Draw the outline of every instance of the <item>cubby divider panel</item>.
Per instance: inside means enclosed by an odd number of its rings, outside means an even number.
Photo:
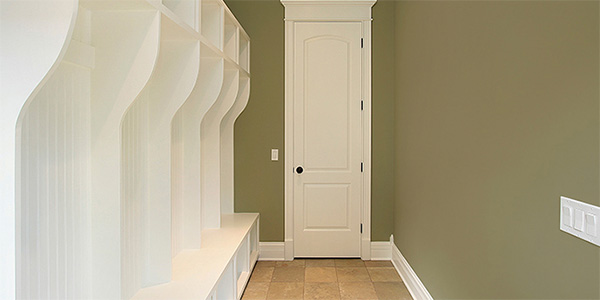
[[[257,220],[257,222],[252,228],[249,235],[250,243],[249,242],[250,248],[249,252],[250,254],[250,263],[251,269],[255,264],[258,259],[259,251],[259,244],[258,233],[259,223]]]
[[[238,53],[239,55],[238,46],[238,41],[239,29],[231,19],[228,16],[224,18],[224,30],[223,49],[224,53],[230,58],[237,63],[238,61]]]
[[[194,29],[197,30],[199,29],[199,25],[197,19],[199,15],[199,0],[162,0],[163,5],[165,6],[178,16],[181,20]]]
[[[248,72],[250,72],[249,64],[250,58],[250,42],[241,34],[240,33],[239,46],[239,64],[241,68]]]
[[[222,119],[234,103],[236,97],[239,84],[239,71],[235,69],[231,69],[226,67],[223,85],[217,101],[209,110],[202,121],[201,126],[201,166],[202,176],[201,180],[202,198],[202,218],[203,228],[220,228],[220,215],[224,213],[233,213],[233,207],[227,203],[227,207],[222,207],[224,201],[221,201],[220,190],[221,169],[220,160],[220,138],[221,134],[220,125]]]
[[[238,92],[234,104],[221,121],[220,127],[221,135],[220,143],[221,169],[220,174],[221,178],[220,183],[221,191],[220,195],[222,204],[223,211],[233,212],[234,198],[234,124],[236,120],[245,108],[249,100],[250,84],[250,79],[245,76],[240,76]]]
[[[201,0],[201,34],[207,39],[216,47],[221,50],[223,49],[222,41],[223,29],[223,13],[224,15],[223,7],[217,1],[213,0]]]
[[[25,298],[58,299],[84,296],[90,283],[87,273],[91,271],[87,266],[90,259],[89,235],[91,231],[88,214],[90,205],[88,176],[89,168],[89,124],[90,70],[85,66],[62,62],[53,75],[32,101],[23,119],[21,130],[20,156],[23,160],[21,167],[21,208],[19,218],[21,231],[19,253],[21,257],[19,277],[19,297]]]
[[[136,257],[133,261],[126,259],[122,261],[123,274],[122,281],[125,298],[131,298],[140,287],[168,282],[171,278],[171,146],[171,123],[177,111],[189,96],[197,80],[199,69],[199,42],[195,40],[170,40],[163,23],[159,55],[156,67],[148,84],[137,98],[123,121],[123,140],[122,167],[123,173],[121,227],[123,240],[130,241],[130,247],[122,247],[122,258]]]
[[[87,263],[91,258],[89,214],[91,203],[89,195],[89,171],[90,139],[89,135],[90,81],[94,58],[94,49],[90,44],[89,10],[80,7],[66,47],[61,52],[65,55],[57,63],[49,76],[44,79],[21,112],[17,126],[17,154],[16,234],[16,297],[21,298],[48,298],[87,297],[91,281],[88,275],[91,270]]]
[[[217,286],[216,299],[236,299],[236,292],[235,279],[233,267],[233,260],[227,266],[221,277]]]
[[[250,269],[249,236],[246,236],[235,256],[235,272],[236,292],[236,296],[238,299],[241,298],[242,294],[250,275],[249,270]]]
[[[40,124],[38,116],[44,96],[39,93],[49,93],[51,88],[59,91],[58,82],[70,82],[77,79],[66,78],[70,73],[60,61],[68,49],[64,47],[71,39],[71,29],[75,22],[76,2],[42,3],[27,1],[4,1],[0,10],[0,28],[2,28],[2,46],[0,50],[0,106],[0,170],[0,253],[0,299],[11,299],[44,295],[36,277],[39,270],[36,265],[40,245],[34,237],[47,235],[47,231],[41,225],[33,211],[27,211],[29,206],[39,207],[39,196],[35,187],[43,175],[40,170],[49,161],[46,154],[59,158],[61,154],[49,149],[40,148],[43,141],[35,138],[51,134],[47,124]],[[70,116],[79,112],[80,107],[70,106],[68,94],[52,101],[65,105]],[[63,136],[65,142],[74,146],[82,145],[79,141],[71,140],[76,131],[71,131]],[[86,295],[74,289],[68,295]],[[64,180],[65,176],[51,180],[57,184]],[[64,168],[68,175],[72,176],[73,168]],[[78,256],[66,259],[72,262],[83,258]],[[77,238],[70,232],[65,232],[65,236]],[[47,270],[38,276],[47,276]],[[65,275],[72,275],[72,269]],[[71,191],[67,185],[67,193]],[[68,203],[72,203],[73,199],[69,199]],[[68,212],[68,208],[62,212]]]
[[[96,49],[96,65],[91,78],[92,95],[90,108],[91,116],[91,155],[92,239],[94,279],[92,293],[96,298],[118,298],[122,296],[120,278],[116,274],[122,274],[121,263],[129,264],[136,259],[130,247],[134,247],[132,240],[128,240],[121,236],[121,223],[114,220],[121,220],[121,181],[125,180],[121,175],[121,122],[127,110],[150,79],[158,55],[160,22],[159,12],[150,10],[140,11],[99,10],[92,13],[92,40]],[[122,247],[127,249],[128,256],[122,256]],[[132,140],[127,138],[124,142]]]
[[[177,113],[174,119],[173,130],[174,148],[178,150],[173,152],[174,167],[173,172],[173,187],[174,191],[172,199],[173,203],[172,212],[172,256],[174,257],[181,251],[185,249],[196,249],[201,247],[202,216],[201,189],[201,123],[204,116],[217,99],[220,93],[220,89],[223,84],[224,66],[223,59],[205,55],[210,51],[203,47],[201,51],[200,74],[192,92],[186,101]]]

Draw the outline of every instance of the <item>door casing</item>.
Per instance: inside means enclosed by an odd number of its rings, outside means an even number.
[[[361,245],[361,258],[368,261],[371,257],[371,129],[372,125],[371,92],[371,10],[376,1],[350,0],[341,1],[337,0],[317,1],[297,0],[281,0],[285,8],[285,126],[284,181],[285,185],[284,194],[284,219],[285,227],[284,256],[285,260],[294,260],[294,171],[293,153],[294,129],[294,84],[293,80],[294,62],[294,23],[299,22],[313,21],[337,22],[358,21],[362,23],[362,37],[363,41],[361,73],[363,110],[362,127],[363,170],[361,204],[361,222],[362,226]]]

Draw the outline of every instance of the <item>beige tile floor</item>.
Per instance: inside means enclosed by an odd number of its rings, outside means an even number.
[[[288,299],[357,299],[390,300],[412,300],[408,291],[390,261],[363,261],[359,259],[297,259],[293,261],[261,261],[257,263],[242,298],[243,300]]]

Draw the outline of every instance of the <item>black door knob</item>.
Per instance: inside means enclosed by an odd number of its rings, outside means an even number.
[[[302,166],[298,166],[296,169],[296,171],[298,174],[302,174],[303,172],[303,168]]]

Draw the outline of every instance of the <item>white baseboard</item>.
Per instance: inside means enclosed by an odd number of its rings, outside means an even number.
[[[433,300],[433,298],[423,284],[407,261],[403,256],[393,241],[393,237],[392,235],[390,243],[392,254],[392,262],[397,271],[398,272],[414,300]]]
[[[391,244],[388,240],[388,242],[371,242],[371,260],[391,260],[392,253],[391,248]]]
[[[259,256],[258,260],[285,260],[285,242],[259,242]],[[390,242],[371,242],[371,260],[391,260],[392,256],[392,250]]]
[[[272,260],[280,261],[284,260],[285,247],[283,242],[259,242],[259,256],[258,260],[261,261],[267,260],[274,261]]]

